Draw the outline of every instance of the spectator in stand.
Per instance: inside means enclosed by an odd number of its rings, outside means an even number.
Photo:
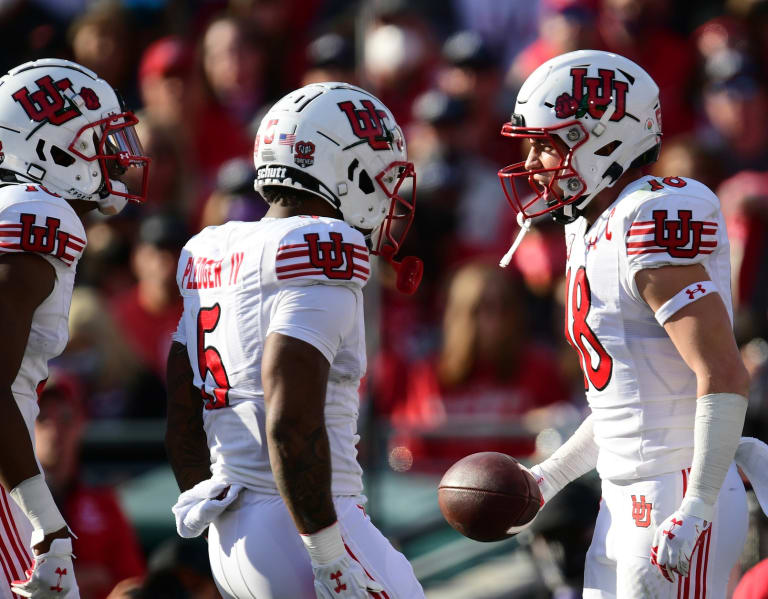
[[[253,182],[257,176],[252,160],[238,158],[227,162],[219,169],[216,188],[206,201],[201,221],[201,227],[220,225],[232,220],[237,221],[253,221],[260,220],[267,210],[268,206],[266,202],[259,193],[254,190]]]
[[[704,89],[703,102],[708,125],[699,132],[699,137],[707,149],[716,155],[724,170],[724,176],[731,176],[742,170],[764,170],[768,164],[768,130],[764,125],[768,118],[768,94],[765,83],[751,58],[744,54],[726,50],[711,56],[705,65],[705,75],[707,79]]]
[[[79,17],[72,24],[69,31],[69,37],[75,61],[92,70],[111,83],[115,89],[119,90],[129,107],[136,108],[140,104],[133,76],[135,34],[130,28],[130,15],[118,0],[104,0],[99,2],[95,2]]]
[[[202,65],[204,77],[212,103],[231,116],[242,127],[248,125],[267,98],[266,79],[265,75],[268,59],[264,40],[259,31],[233,16],[223,15],[215,19],[208,25],[202,40]]]
[[[670,13],[672,4],[666,0],[602,0],[598,20],[598,32],[604,46],[600,48],[626,57],[642,66],[660,87],[660,102],[664,112],[663,132],[666,138],[691,131],[694,125],[694,112],[691,108],[693,91],[692,87],[695,70],[695,56],[693,44],[670,26]]]
[[[348,39],[336,33],[327,33],[313,40],[307,48],[307,57],[308,67],[302,78],[302,85],[313,83],[329,81],[341,81],[356,84],[357,80],[355,58],[353,43]]]
[[[420,469],[440,469],[473,452],[493,450],[520,456],[530,455],[534,449],[534,438],[521,423],[554,413],[553,405],[569,401],[569,389],[553,367],[556,360],[552,351],[533,340],[527,333],[525,300],[518,282],[498,270],[494,264],[468,263],[457,271],[450,282],[443,322],[442,344],[435,355],[414,365],[408,372],[402,399],[390,398],[391,419],[396,431],[391,443],[401,456],[405,449],[412,456],[414,467]]]
[[[372,22],[363,35],[363,72],[362,76],[379,98],[391,109],[397,122],[406,127],[412,115],[412,106],[416,97],[429,88],[437,59],[437,49],[430,26],[415,11],[410,5],[402,0],[393,0],[388,2],[373,2],[374,13]]]
[[[516,90],[528,76],[543,62],[561,54],[579,49],[603,49],[595,28],[597,0],[543,0],[540,4],[540,14],[538,24],[539,36],[517,55],[507,76],[509,85]]]
[[[85,482],[81,476],[79,451],[87,420],[84,403],[83,388],[75,376],[60,370],[52,369],[45,387],[40,395],[38,403],[40,411],[35,424],[35,442],[37,455],[44,472],[46,481],[62,513],[77,536],[73,541],[73,551],[77,558],[76,574],[81,599],[104,599],[117,582],[129,577],[142,576],[145,570],[144,560],[135,532],[124,514],[112,488],[93,486]]]
[[[69,317],[69,342],[64,352],[50,364],[77,375],[85,390],[87,417],[94,419],[160,417],[165,414],[166,396],[163,382],[143,365],[112,318],[105,302],[98,292],[89,288],[76,286],[73,293]]]
[[[664,139],[664,151],[657,162],[650,167],[650,173],[661,178],[668,176],[690,178],[696,179],[714,190],[722,181],[722,167],[716,155],[703,145],[692,135],[681,135],[668,140]]]
[[[178,256],[188,237],[188,230],[178,218],[168,214],[158,214],[150,217],[141,224],[138,243],[133,251],[132,265],[137,281],[132,288],[112,301],[111,312],[126,341],[131,345],[146,367],[163,380],[165,376],[165,367],[172,334],[176,329],[182,311],[183,305],[178,293],[175,279]]]
[[[509,160],[509,145],[499,134],[499,124],[505,122],[514,104],[511,98],[506,96],[502,83],[503,76],[498,61],[487,46],[480,35],[471,31],[461,31],[448,38],[442,48],[443,67],[438,71],[438,87],[451,96],[459,97],[466,101],[468,109],[468,129],[473,133],[464,139],[466,149],[496,164]]]
[[[742,343],[756,337],[768,338],[768,266],[768,192],[768,172],[743,171],[726,180],[717,190],[721,202],[731,245],[732,283],[736,320],[737,340]]]

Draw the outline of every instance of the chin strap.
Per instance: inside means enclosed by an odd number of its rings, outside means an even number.
[[[509,249],[502,258],[499,263],[502,268],[506,268],[510,264],[512,257],[518,248],[523,238],[530,228],[531,226],[531,219],[525,219],[521,213],[517,213],[517,221],[520,229],[514,241]]]

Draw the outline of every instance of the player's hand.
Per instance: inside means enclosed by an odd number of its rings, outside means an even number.
[[[702,538],[702,535],[712,524],[698,517],[685,514],[678,510],[666,519],[655,531],[652,544],[650,557],[651,563],[657,566],[665,578],[671,582],[675,582],[675,574],[684,577],[688,576],[693,552]]]
[[[18,595],[35,599],[79,599],[79,592],[73,570],[73,560],[71,538],[55,538],[51,543],[47,552],[36,555],[33,566],[26,571],[27,580],[13,580],[11,586],[11,590]]]
[[[370,599],[369,591],[374,592],[383,592],[383,587],[369,578],[359,563],[347,556],[343,556],[335,561],[325,565],[319,565],[313,564],[315,591],[318,599]]]
[[[541,500],[540,507],[543,507],[549,497],[545,498],[545,491],[549,493],[549,485],[546,485],[543,475],[537,464],[530,469],[521,464],[521,465],[537,482],[542,497]],[[507,531],[507,534],[512,535],[517,534],[527,529],[532,526],[538,514],[538,512],[529,522],[523,525],[510,527]]]

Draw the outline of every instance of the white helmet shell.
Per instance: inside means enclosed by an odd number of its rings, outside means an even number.
[[[254,160],[256,171],[255,189],[260,192],[266,186],[279,185],[307,191],[322,197],[339,211],[347,224],[366,230],[377,229],[391,212],[395,203],[406,202],[396,195],[404,179],[412,175],[413,167],[407,160],[404,136],[389,109],[377,98],[359,87],[340,82],[313,83],[292,92],[277,102],[263,118],[255,139]]]
[[[579,50],[556,57],[539,66],[526,80],[519,91],[512,120],[503,127],[502,135],[519,138],[538,138],[555,135],[569,148],[554,178],[562,193],[560,202],[553,201],[552,194],[540,193],[531,200],[510,197],[505,180],[520,176],[531,176],[522,163],[507,167],[499,172],[506,193],[515,208],[528,218],[563,208],[569,217],[571,203],[581,210],[603,189],[612,185],[633,162],[647,152],[659,146],[661,141],[661,113],[657,85],[644,69],[630,60],[613,53],[591,50]]]
[[[128,166],[146,167],[149,161],[143,153],[133,128],[137,118],[122,107],[119,98],[111,86],[87,68],[71,61],[56,59],[41,59],[15,67],[0,79],[0,168],[11,171],[25,179],[40,183],[47,189],[67,199],[81,199],[103,202],[111,196],[141,201],[146,190],[147,168],[142,179],[142,194],[132,194],[118,180],[110,181],[114,167],[123,172]]]

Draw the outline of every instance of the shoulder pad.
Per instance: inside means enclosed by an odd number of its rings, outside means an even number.
[[[71,266],[77,262],[86,245],[85,232],[79,218],[66,201],[42,189],[37,185],[18,184],[0,188],[0,253],[10,253],[27,252],[43,254],[56,258],[66,265]]]
[[[646,186],[629,194],[626,199],[625,243],[628,257],[657,254],[667,263],[671,259],[686,260],[713,253],[725,233],[718,199],[707,187],[693,180],[677,178],[649,179],[650,191]],[[667,185],[669,180],[675,185]]]
[[[275,258],[275,273],[278,281],[291,282],[317,282],[343,284],[350,284],[361,287],[366,283],[370,275],[369,253],[362,234],[345,223],[334,219],[308,218],[297,227],[284,234],[278,243]]]

